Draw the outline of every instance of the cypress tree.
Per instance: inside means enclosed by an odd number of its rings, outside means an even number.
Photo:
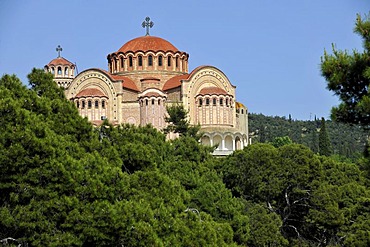
[[[325,124],[325,120],[322,116],[321,122],[321,126],[319,134],[319,154],[321,155],[330,156],[332,153],[332,149],[331,144],[326,128]]]

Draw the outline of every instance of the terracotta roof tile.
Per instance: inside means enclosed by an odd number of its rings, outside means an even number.
[[[117,80],[115,81],[121,80],[122,82],[122,87],[128,89],[139,92],[139,90],[134,82],[135,81],[133,81],[129,78],[125,76],[119,75],[110,75],[112,79]]]
[[[62,57],[59,57],[54,59],[47,65],[75,65],[66,59]]]
[[[175,88],[181,86],[181,80],[188,79],[189,75],[190,74],[183,74],[185,75],[181,75],[175,76],[169,79],[164,85],[162,89],[164,91]]]
[[[220,88],[216,87],[206,87],[202,89],[201,90],[199,93],[201,95],[228,95],[228,93],[224,90]]]
[[[150,92],[146,94],[141,97],[161,97],[163,96],[156,92]]]
[[[91,96],[98,97],[106,97],[106,95],[99,90],[95,88],[88,88],[86,89],[85,89],[79,92],[76,96],[77,98],[82,97],[87,97]]]
[[[143,36],[131,40],[124,44],[118,51],[119,52],[123,52],[125,53],[130,51],[134,52],[141,51],[163,51],[165,52],[170,51],[175,52],[179,51],[176,47],[166,40],[163,39],[158,37],[152,36]]]

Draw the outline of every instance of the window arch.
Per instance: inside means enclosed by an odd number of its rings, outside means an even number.
[[[152,66],[153,64],[153,57],[154,56],[150,55],[148,57],[148,66]]]
[[[64,71],[65,76],[68,76],[68,67],[66,67],[65,69],[65,73]]]
[[[199,102],[199,106],[202,106],[203,102],[203,101],[200,97]]]
[[[133,60],[132,56],[129,56],[129,67],[132,67],[133,65]]]
[[[216,98],[213,98],[213,105],[216,105],[217,101]]]
[[[103,99],[102,104],[102,108],[105,109],[105,101]]]
[[[177,69],[178,65],[178,57],[176,57],[175,60],[175,66]]]
[[[86,108],[85,107],[85,101],[82,101],[82,109]]]
[[[158,58],[158,66],[162,66],[163,62],[163,58],[161,54]]]
[[[123,57],[120,57],[120,62],[121,68],[124,68],[124,61]]]
[[[62,74],[62,70],[61,67],[58,67],[57,70],[58,75],[61,75]]]
[[[209,98],[206,98],[206,104],[207,106],[211,103],[210,102]]]
[[[142,56],[138,56],[138,66],[142,66],[143,61]]]
[[[171,65],[171,56],[167,56],[167,66],[170,67]]]
[[[98,100],[95,100],[95,108],[98,108],[99,107],[99,103]]]

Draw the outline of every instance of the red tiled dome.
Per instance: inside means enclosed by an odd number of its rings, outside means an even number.
[[[99,90],[95,88],[89,88],[85,89],[79,92],[76,96],[77,98],[82,97],[87,97],[91,96],[100,97],[106,97],[104,93],[103,93]]]
[[[203,88],[199,93],[201,95],[227,95],[227,92],[224,90],[220,88],[216,87],[205,87],[207,88]]]
[[[166,52],[168,51],[177,52],[178,50],[176,47],[169,42],[161,38],[153,36],[143,36],[131,40],[124,44],[117,52],[121,52],[125,53],[130,51],[134,52],[141,51],[162,51]]]
[[[59,57],[54,59],[47,65],[73,65],[73,63],[72,63],[66,59],[62,57]]]

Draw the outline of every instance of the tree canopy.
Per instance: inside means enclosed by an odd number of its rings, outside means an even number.
[[[337,50],[334,44],[331,55],[326,50],[321,60],[321,71],[328,83],[327,88],[340,98],[340,105],[332,109],[332,119],[342,122],[354,124],[359,124],[367,128],[370,128],[370,93],[368,89],[370,82],[370,16],[361,17],[358,13],[355,25],[354,32],[361,36],[363,43],[363,51],[354,50],[350,52],[346,50]]]
[[[165,134],[149,126],[124,125],[113,127],[106,120],[101,126],[94,128],[87,119],[80,116],[74,104],[64,98],[62,89],[53,82],[52,76],[38,69],[34,69],[29,76],[30,87],[26,87],[16,76],[4,75],[0,80],[0,214],[0,243],[24,246],[339,246],[368,246],[370,230],[369,191],[367,174],[360,170],[367,161],[361,158],[358,163],[344,162],[314,153],[306,146],[293,143],[288,137],[278,138],[271,144],[253,144],[226,157],[218,158],[211,155],[213,149],[200,144],[191,125],[178,139],[167,141]]]

